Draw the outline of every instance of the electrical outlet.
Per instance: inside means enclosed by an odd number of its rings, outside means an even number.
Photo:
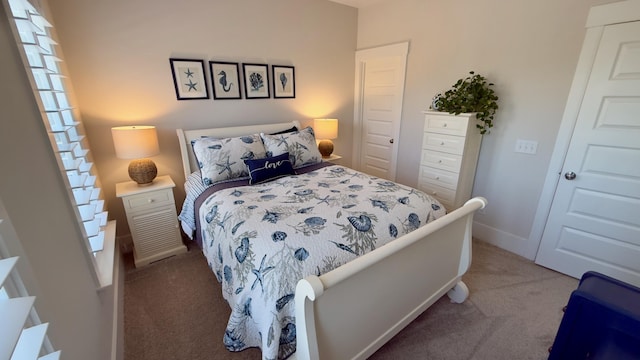
[[[517,139],[515,147],[515,152],[523,153],[528,154],[536,154],[537,152],[538,141]]]

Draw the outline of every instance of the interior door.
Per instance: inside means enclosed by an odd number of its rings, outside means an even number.
[[[357,51],[356,56],[356,102],[354,128],[354,150],[355,168],[369,174],[390,180],[396,180],[397,142],[399,137],[405,77],[406,62],[408,43],[402,43],[377,48]]]
[[[536,263],[578,278],[591,269],[630,283],[640,286],[640,21],[620,24],[605,26],[599,45],[564,163],[560,179],[553,200],[536,259]]]

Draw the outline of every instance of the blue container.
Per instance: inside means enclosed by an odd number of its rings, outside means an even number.
[[[640,359],[640,288],[596,272],[586,272],[582,277],[578,287],[571,295],[550,353],[549,360],[598,359],[625,360],[630,359]]]

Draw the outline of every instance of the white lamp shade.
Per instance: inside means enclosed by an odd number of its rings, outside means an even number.
[[[316,139],[320,140],[327,139],[336,139],[338,136],[338,119],[314,119],[314,131]]]
[[[155,126],[123,126],[112,128],[112,135],[117,157],[123,159],[138,159],[158,155],[159,153],[159,147],[156,130]]]

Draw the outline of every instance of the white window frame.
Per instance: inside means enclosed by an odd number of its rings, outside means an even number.
[[[83,235],[81,246],[86,249],[87,259],[93,265],[90,271],[99,289],[111,286],[113,279],[113,268],[115,252],[115,221],[109,221],[97,174],[91,160],[88,142],[84,135],[84,130],[79,111],[72,105],[73,101],[69,96],[71,85],[60,64],[63,60],[56,50],[57,43],[53,38],[50,29],[53,25],[27,0],[2,0],[9,18],[16,41],[39,108],[62,174],[67,188],[70,201],[74,206],[80,230]]]

